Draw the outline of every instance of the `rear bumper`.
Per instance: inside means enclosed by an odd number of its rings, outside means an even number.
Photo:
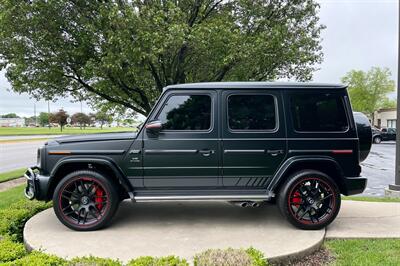
[[[345,177],[344,180],[344,190],[342,194],[347,195],[345,196],[359,194],[363,192],[365,189],[367,185],[367,178],[363,177]]]
[[[26,186],[24,191],[25,197],[31,200],[36,199],[41,200],[45,200],[47,195],[47,190],[50,177],[48,176],[40,175],[37,170],[40,170],[39,167],[35,166],[27,169],[24,175],[26,179]]]

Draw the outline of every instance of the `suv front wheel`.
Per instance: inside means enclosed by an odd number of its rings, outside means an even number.
[[[113,217],[119,205],[119,195],[113,182],[98,172],[84,170],[74,172],[69,174],[60,181],[55,190],[53,197],[53,207],[56,215],[61,222],[68,227],[75,230],[82,231],[97,230],[107,225]]]
[[[301,229],[315,230],[323,228],[330,224],[335,218],[339,212],[341,201],[339,189],[333,180],[328,176],[322,172],[311,170],[304,170],[289,177],[282,187],[278,196],[278,205],[281,212],[287,219],[292,224]]]

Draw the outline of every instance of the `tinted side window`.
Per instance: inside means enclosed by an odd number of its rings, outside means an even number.
[[[272,130],[276,128],[276,124],[275,103],[274,97],[270,95],[261,95],[230,95],[228,98],[228,124],[230,129],[237,130]]]
[[[347,119],[343,102],[341,96],[325,93],[321,93],[317,94],[295,94],[291,96],[291,110],[294,122],[294,126],[295,130],[300,131],[328,132],[329,131],[345,131],[348,127]]]
[[[157,119],[162,122],[163,129],[170,130],[206,130],[210,129],[211,121],[211,97],[208,95],[174,95],[169,98],[163,108],[159,114]]]

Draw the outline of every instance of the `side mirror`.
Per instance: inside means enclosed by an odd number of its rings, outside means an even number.
[[[155,120],[150,122],[145,125],[146,132],[150,133],[151,134],[158,134],[162,129],[162,125],[161,121]]]

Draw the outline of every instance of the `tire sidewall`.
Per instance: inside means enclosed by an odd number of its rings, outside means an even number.
[[[108,225],[111,221],[118,207],[119,203],[119,195],[116,189],[114,182],[97,172],[94,171],[84,170],[73,172],[65,176],[57,185],[53,194],[53,209],[57,217],[63,224],[71,229],[79,231],[86,231],[97,230],[102,228]],[[66,185],[75,180],[82,178],[83,177],[87,177],[95,179],[103,188],[109,196],[109,201],[108,208],[106,209],[104,214],[99,221],[91,225],[79,226],[69,221],[62,212],[60,205],[60,194]]]
[[[278,198],[278,206],[283,216],[292,224],[297,227],[301,229],[312,230],[316,230],[321,229],[329,225],[336,217],[340,209],[341,203],[341,198],[339,189],[334,180],[327,175],[321,172],[313,170],[305,170],[297,173],[289,177],[282,187],[279,193]],[[313,224],[308,224],[299,222],[296,218],[295,219],[289,209],[288,200],[289,194],[295,185],[302,180],[310,178],[317,178],[328,184],[331,188],[334,194],[335,205],[329,217],[322,222]]]
[[[381,137],[377,136],[379,137],[375,137],[374,139],[374,143],[376,144],[380,144],[382,140]]]

